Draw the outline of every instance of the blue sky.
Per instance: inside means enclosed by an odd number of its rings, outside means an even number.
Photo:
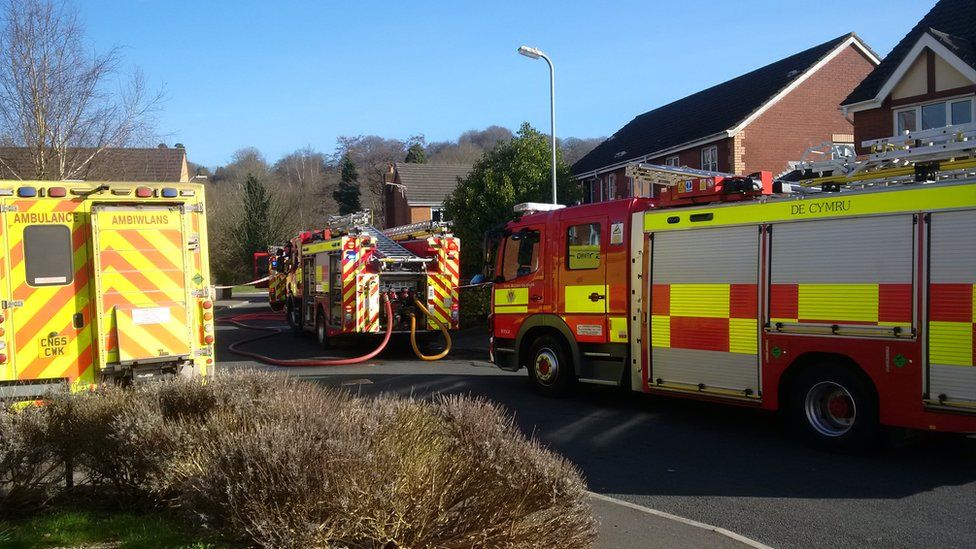
[[[421,133],[430,141],[455,139],[461,132],[497,124],[515,129],[523,121],[548,130],[548,71],[543,60],[533,61],[515,53],[520,44],[534,45],[551,55],[556,67],[557,136],[608,136],[637,114],[854,30],[883,57],[934,4],[934,0],[780,2],[771,0],[622,2],[495,1],[491,2],[342,2],[130,0],[91,0],[76,3],[96,49],[123,45],[126,65],[140,67],[154,86],[164,86],[168,99],[159,117],[159,129],[169,143],[184,142],[191,161],[211,166],[226,163],[237,148],[256,146],[272,161],[302,146],[332,152],[337,136],[367,134],[403,139]]]

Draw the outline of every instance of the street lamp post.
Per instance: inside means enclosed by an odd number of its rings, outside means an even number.
[[[551,122],[551,169],[552,201],[553,205],[557,203],[556,166],[556,144],[555,121],[555,103],[554,80],[554,68],[551,59],[541,50],[523,45],[517,49],[521,55],[534,59],[543,58],[547,63],[550,70],[550,90]]]

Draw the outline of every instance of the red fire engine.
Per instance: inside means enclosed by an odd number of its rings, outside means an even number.
[[[561,394],[578,382],[621,386],[648,393],[704,399],[771,410],[783,409],[810,438],[827,445],[844,446],[870,441],[880,425],[939,431],[976,432],[976,370],[974,366],[976,279],[976,160],[972,155],[976,126],[924,132],[867,143],[876,151],[867,159],[835,158],[807,165],[797,184],[774,183],[768,173],[739,177],[664,166],[633,165],[630,176],[664,186],[661,195],[565,208],[548,204],[519,205],[523,215],[488,244],[494,252],[491,328],[491,360],[507,371],[526,367],[534,387],[546,394]]]
[[[451,234],[449,224],[432,222],[414,224],[381,231],[372,226],[372,214],[368,211],[331,218],[326,229],[304,232],[285,245],[272,262],[274,267],[269,286],[269,300],[274,310],[284,308],[289,325],[296,331],[314,331],[320,344],[326,347],[334,337],[354,333],[384,333],[390,323],[392,333],[432,333],[440,330],[445,334],[458,326],[458,285],[459,239]],[[388,318],[382,302],[389,299],[392,317]],[[417,327],[417,316],[427,318]]]

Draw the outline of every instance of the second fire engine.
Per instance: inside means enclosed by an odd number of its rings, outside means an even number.
[[[326,229],[304,233],[291,240],[273,261],[274,268],[269,286],[269,299],[273,308],[284,309],[289,324],[295,331],[313,331],[321,345],[328,346],[333,338],[347,334],[384,333],[389,323],[392,333],[431,333],[456,329],[458,325],[458,272],[460,243],[446,223],[426,222],[380,231],[372,225],[371,213],[367,211],[331,218]],[[380,300],[390,300],[392,317],[388,318]],[[418,316],[425,319],[417,326]]]
[[[839,159],[811,165],[797,186],[773,182],[769,173],[743,177],[660,166],[634,165],[630,174],[664,186],[662,195],[565,208],[555,205],[522,205],[523,217],[507,225],[495,246],[491,354],[497,366],[511,371],[526,367],[533,383],[542,393],[559,394],[577,382],[624,386],[643,392],[698,398],[772,410],[784,409],[805,433],[823,444],[844,446],[869,440],[880,425],[939,431],[976,432],[976,369],[974,365],[976,280],[976,186],[972,127],[914,134],[865,144],[876,150],[868,160]]]

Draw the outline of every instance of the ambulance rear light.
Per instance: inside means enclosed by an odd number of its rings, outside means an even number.
[[[195,196],[195,191],[191,189],[182,189],[184,190],[180,190],[180,196]]]
[[[4,350],[6,347],[6,343],[2,341],[0,341],[0,350]]]
[[[205,321],[210,321],[213,319],[213,315],[212,313],[208,311],[209,312],[204,313],[203,317]]]
[[[48,196],[54,198],[59,198],[67,196],[67,189],[64,187],[50,187],[47,191]]]
[[[23,198],[31,198],[37,196],[37,189],[34,187],[19,187],[17,191],[17,196]]]
[[[7,361],[7,355],[3,353],[0,353],[0,363],[6,363]]]
[[[113,188],[111,192],[113,195],[120,196],[127,196],[132,193],[132,189],[130,188]]]
[[[0,189],[0,196],[12,196],[14,193],[12,189]]]
[[[161,192],[162,197],[167,198],[176,198],[179,194],[176,188],[172,188],[164,187]]]
[[[204,337],[204,342],[209,345],[209,344],[213,344],[214,340],[214,336],[210,334],[209,334]]]
[[[201,305],[204,309],[208,309],[212,308],[213,304],[210,300],[204,300]]]
[[[153,189],[149,187],[137,187],[135,193],[138,198],[148,198],[153,196]]]

